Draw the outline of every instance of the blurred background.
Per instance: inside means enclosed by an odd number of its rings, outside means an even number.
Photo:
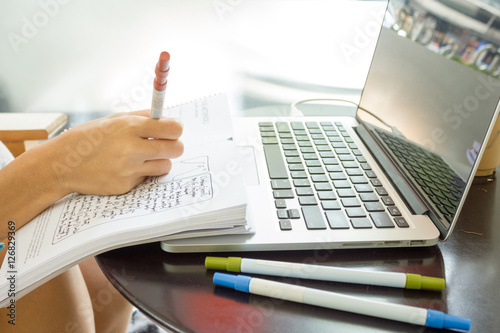
[[[160,52],[165,50],[171,53],[171,69],[168,82],[166,104],[173,105],[219,92],[227,92],[234,113],[264,105],[288,104],[305,98],[340,97],[357,102],[367,74],[386,2],[376,1],[198,0],[142,0],[85,1],[71,0],[27,0],[23,1],[1,1],[0,9],[0,112],[114,112],[150,108],[154,70]]]

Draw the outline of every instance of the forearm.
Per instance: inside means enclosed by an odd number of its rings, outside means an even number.
[[[21,155],[0,171],[0,239],[6,239],[8,228],[8,221],[15,221],[16,230],[20,228],[52,204],[67,194],[55,171],[51,167],[50,162],[52,158],[51,154],[54,153],[49,149],[40,149],[37,147]]]

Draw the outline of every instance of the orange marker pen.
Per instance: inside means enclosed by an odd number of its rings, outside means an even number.
[[[169,66],[170,58],[170,54],[167,52],[161,52],[160,57],[155,69],[155,74],[153,94],[151,112],[151,118],[158,119],[162,117],[163,108],[165,97],[166,87],[167,81],[167,77],[169,73],[170,65]]]

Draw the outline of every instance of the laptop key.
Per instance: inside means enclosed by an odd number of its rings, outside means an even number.
[[[292,230],[292,225],[290,221],[291,220],[285,219],[281,219],[280,221],[279,219],[280,228],[281,230],[286,231]]]
[[[390,196],[383,196],[385,197],[381,197],[381,199],[385,205],[390,206],[396,205],[395,204],[395,203]]]
[[[361,207],[361,204],[357,198],[342,198],[341,201],[343,206],[346,207]]]
[[[316,147],[319,152],[327,152],[331,151],[330,147],[326,145],[320,145],[316,146]]]
[[[338,200],[330,200],[326,201],[322,201],[321,204],[323,210],[340,210],[341,208],[340,204]]]
[[[367,218],[353,218],[349,221],[351,221],[351,223],[355,229],[365,229],[372,228],[372,225],[369,219]]]
[[[296,150],[288,150],[284,152],[284,155],[287,157],[299,157],[300,155],[300,153]]]
[[[288,167],[290,171],[304,171],[305,169],[303,165],[301,164],[289,164],[289,166]]]
[[[299,187],[295,189],[298,196],[313,196],[314,194],[314,192],[311,187]]]
[[[349,181],[345,180],[336,180],[332,182],[334,183],[333,184],[336,189],[347,188],[351,188],[351,185]]]
[[[347,170],[346,168],[346,173],[351,177],[363,177],[358,179],[363,179],[367,178],[363,176],[364,174],[362,170],[358,168],[348,168]]]
[[[343,180],[347,180],[347,179],[346,175],[342,172],[331,172],[330,174],[329,172],[330,179],[334,181]]]
[[[335,158],[324,158],[322,159],[324,164],[327,165],[338,165],[339,163],[337,159]]]
[[[318,194],[318,198],[321,200],[335,200],[336,198],[335,192],[331,191],[320,191],[316,194]]]
[[[297,150],[297,148],[295,144],[286,144],[282,145],[283,150]]]
[[[338,155],[339,160],[344,161],[354,161],[354,157],[350,154],[346,155]]]
[[[384,212],[385,214],[385,209],[383,205],[379,202],[367,202],[366,204],[365,202],[365,207],[368,212]]]
[[[279,145],[264,145],[263,147],[267,165],[270,179],[284,179],[288,178],[288,174]]]
[[[398,227],[403,228],[408,228],[409,226],[406,220],[404,219],[406,218],[400,217],[395,217],[394,220],[398,226]]]
[[[274,199],[289,199],[294,198],[294,194],[292,190],[275,190],[274,189],[273,194]]]
[[[299,196],[298,199],[300,205],[302,206],[317,205],[317,202],[315,197],[313,196]]]
[[[265,145],[270,144],[278,144],[278,139],[275,137],[263,137],[262,139],[262,143]]]
[[[339,148],[346,147],[346,146],[344,142],[331,142],[332,147],[337,148]]]
[[[287,157],[286,159],[287,163],[291,164],[295,164],[302,163],[302,161],[300,157]]]
[[[309,141],[298,141],[299,148],[300,147],[311,147],[314,145]]]
[[[274,179],[276,180],[271,180],[271,186],[273,190],[286,189],[292,189],[290,181],[287,179]]]
[[[300,213],[298,209],[289,209],[288,211],[288,215],[290,219],[296,219],[300,218]]]
[[[276,127],[279,133],[280,132],[290,132],[290,128],[287,122],[276,122]]]
[[[362,169],[365,170],[371,170],[371,168],[369,164],[367,163],[362,163],[360,164]],[[369,177],[372,178],[374,177]]]
[[[309,141],[309,137],[305,134],[303,135],[296,135],[296,139],[298,142],[303,141]]]
[[[349,217],[352,218],[362,217],[366,217],[366,213],[365,213],[364,209],[360,208],[346,208],[346,212]]]
[[[366,173],[365,173],[368,178],[375,178],[377,177],[374,171],[371,170],[367,170]]]
[[[369,214],[373,222],[377,228],[394,228],[394,225],[391,219],[387,213],[383,212],[378,212],[374,213]]]
[[[307,128],[311,129],[312,128],[319,128],[319,126],[317,122],[306,122],[306,124]]]
[[[356,197],[356,194],[352,189],[348,188],[349,189],[338,189],[337,192],[338,196],[341,198]]]
[[[293,138],[281,138],[280,140],[282,145],[294,144],[295,142]]]
[[[334,158],[335,156],[335,154],[331,151],[320,151],[319,154],[322,158]]]
[[[286,200],[282,199],[276,199],[275,202],[275,207],[278,209],[282,209],[287,207],[286,204]]]
[[[305,160],[305,163],[307,167],[317,167],[321,166],[321,162],[319,160],[315,159],[311,159],[309,160]]]
[[[322,229],[326,229],[326,226],[324,220],[323,215],[319,207],[317,206],[304,206],[302,207],[301,207],[304,220],[306,224],[307,229],[313,230]]]
[[[392,216],[400,216],[402,215],[399,209],[395,206],[390,206],[387,208],[389,212]]]
[[[297,187],[307,187],[311,186],[311,185],[308,179],[294,179],[293,182],[294,186]]]
[[[309,169],[308,167],[308,172],[311,174],[324,174],[325,172],[322,167],[310,167]]]
[[[325,212],[326,217],[329,225],[331,229],[349,229],[350,227],[348,222],[344,214],[341,210],[337,210],[335,211],[329,211]]]
[[[368,182],[367,178],[364,176],[351,176],[350,179],[353,184],[367,184]]]
[[[307,173],[304,171],[291,171],[291,177],[294,179],[306,179],[307,177]]]
[[[288,218],[288,214],[287,210],[283,209],[278,209],[277,212],[278,218],[281,219],[286,219]]]
[[[373,191],[372,187],[368,184],[355,184],[354,186],[357,192],[358,191],[360,193],[373,192]]]
[[[318,174],[315,174],[311,175],[311,178],[314,183],[321,182],[327,182],[329,181],[327,176],[325,175]]]
[[[314,147],[301,147],[300,149],[301,153],[315,153],[315,151]]]
[[[343,172],[343,168],[339,165],[327,165],[325,166],[327,171],[330,172]]]
[[[318,159],[318,155],[317,157],[316,153],[305,153],[307,154],[303,154],[304,161],[305,160],[316,160]]]
[[[323,134],[312,134],[311,137],[314,141],[319,140],[324,140],[324,138]]]
[[[331,191],[333,188],[330,183],[315,183],[314,186],[315,190],[318,191]]]
[[[364,202],[377,202],[379,201],[378,197],[375,193],[371,192],[372,193],[360,193],[359,195],[360,199]]]
[[[283,139],[289,138],[293,138],[293,134],[289,132],[281,132],[283,133],[279,133],[279,137]]]

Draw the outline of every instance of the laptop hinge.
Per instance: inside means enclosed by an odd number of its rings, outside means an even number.
[[[427,208],[410,186],[404,179],[404,177],[379,146],[368,131],[363,124],[362,124],[354,128],[366,146],[369,148],[372,155],[377,161],[384,171],[387,176],[414,214],[421,215],[428,212]]]

